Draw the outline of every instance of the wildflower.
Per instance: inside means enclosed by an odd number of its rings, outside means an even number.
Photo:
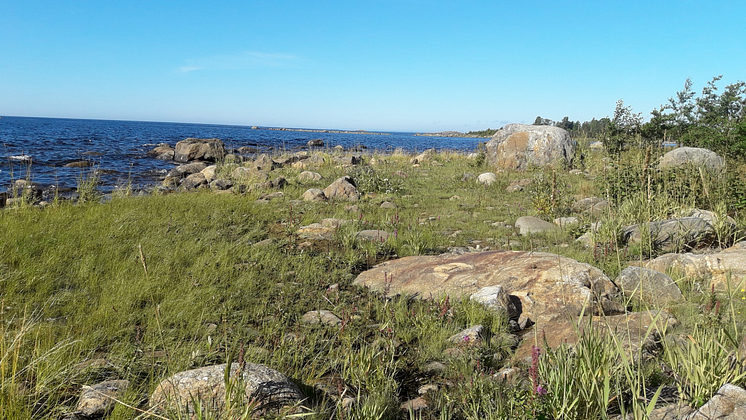
[[[543,387],[544,386],[538,385],[535,390],[535,393],[540,396],[545,395],[547,394],[547,390]]]

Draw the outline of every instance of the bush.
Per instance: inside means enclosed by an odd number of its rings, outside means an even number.
[[[363,194],[368,193],[380,193],[391,194],[401,192],[402,188],[402,181],[396,178],[384,176],[370,166],[364,166],[360,165],[352,168],[348,174],[354,181],[359,192]]]

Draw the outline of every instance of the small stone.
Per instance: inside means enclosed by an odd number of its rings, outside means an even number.
[[[341,324],[342,320],[335,315],[330,311],[326,310],[317,310],[315,311],[310,311],[303,315],[301,321],[307,324],[322,324],[332,326],[337,326]]]
[[[85,417],[93,418],[94,417],[102,417],[113,409],[116,403],[115,399],[119,399],[130,384],[128,380],[112,380],[99,383],[92,386],[84,386],[76,410]]]
[[[536,233],[541,233],[545,232],[554,231],[558,229],[558,227],[552,223],[547,222],[537,217],[531,216],[522,216],[515,222],[515,226],[519,229],[521,235],[526,235]]]
[[[450,337],[449,337],[448,341],[455,344],[471,346],[481,343],[482,339],[481,335],[484,329],[483,325],[475,325],[460,332]]]
[[[308,171],[303,171],[298,175],[297,179],[299,183],[312,182],[319,181],[323,178],[322,177],[319,173]]]
[[[488,186],[493,184],[493,183],[497,181],[497,177],[494,173],[488,172],[489,173],[484,173],[479,175],[477,178],[477,183]]]
[[[380,206],[381,208],[386,209],[396,209],[397,207],[395,203],[387,201],[384,201]]]
[[[431,392],[437,392],[439,388],[438,387],[437,385],[432,384],[428,384],[420,387],[417,391],[419,395],[424,395]]]
[[[445,371],[448,367],[446,365],[440,362],[434,361],[435,362],[431,362],[424,366],[423,370],[426,372],[436,373],[440,373]]]
[[[315,188],[311,188],[306,191],[302,196],[302,201],[326,201],[326,197],[323,191]]]
[[[576,217],[558,217],[553,220],[554,224],[563,228],[571,226],[576,225],[579,223],[579,219]]]
[[[402,402],[401,409],[405,411],[418,411],[426,409],[428,406],[426,400],[422,397],[418,397],[403,403]]]
[[[494,374],[493,373],[493,378],[500,381],[509,382],[513,382],[519,373],[518,369],[514,368],[505,368]]]
[[[366,240],[374,242],[384,242],[388,239],[390,235],[388,232],[380,230],[362,230],[356,234],[356,238],[359,239]]]

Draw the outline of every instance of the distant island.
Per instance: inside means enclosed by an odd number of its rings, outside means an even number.
[[[356,134],[379,135],[391,135],[391,133],[374,132],[370,132],[365,130],[340,130],[318,129],[287,128],[279,127],[264,127],[252,126],[251,129],[260,129],[282,131],[310,132],[319,133],[328,133],[351,134]]]
[[[466,133],[455,131],[446,131],[434,133],[418,133],[414,136],[439,137],[452,137],[475,138],[491,138],[498,129],[489,129],[478,131],[471,131]]]

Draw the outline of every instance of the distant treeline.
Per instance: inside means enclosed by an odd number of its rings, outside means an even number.
[[[571,121],[566,115],[561,121],[555,121],[537,116],[532,125],[548,125],[562,128],[570,132],[572,137],[578,137],[599,138],[603,136],[611,120],[607,116],[598,120],[594,118],[590,121],[581,122],[579,121]]]

